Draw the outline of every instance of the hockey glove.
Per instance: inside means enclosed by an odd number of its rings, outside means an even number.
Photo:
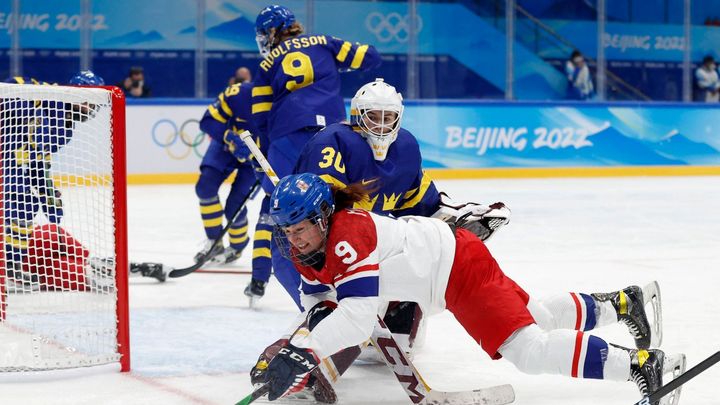
[[[256,388],[265,381],[264,373],[267,371],[268,365],[277,354],[279,350],[289,343],[289,339],[279,339],[265,349],[258,359],[255,365],[250,372],[251,384]]]
[[[273,401],[290,393],[296,392],[303,389],[309,380],[310,372],[319,364],[320,360],[311,349],[299,348],[291,344],[282,348],[268,366],[265,376],[265,381],[269,384],[270,388],[268,395],[268,400]]]
[[[240,134],[231,130],[225,131],[224,141],[228,149],[233,155],[240,163],[245,163],[249,158],[250,160],[251,153],[249,149],[245,144],[240,137]]]

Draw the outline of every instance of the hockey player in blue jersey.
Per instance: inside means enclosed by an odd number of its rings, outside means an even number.
[[[21,287],[30,283],[37,287],[38,275],[28,263],[28,245],[38,240],[37,235],[60,235],[67,240],[73,239],[60,225],[64,215],[62,194],[53,181],[51,170],[52,156],[72,140],[75,125],[94,118],[96,106],[86,103],[73,103],[48,100],[26,100],[8,97],[3,100],[0,124],[2,169],[0,182],[2,186],[5,240],[4,244],[7,276]],[[94,265],[104,260],[96,258],[62,258],[55,251],[52,260],[60,260],[64,266],[76,269],[78,280],[84,279],[86,263],[97,269]],[[161,265],[156,263],[130,263],[131,272],[165,281],[165,275]],[[69,86],[104,86],[104,80],[89,70],[79,72],[68,81]],[[17,76],[6,79],[5,83],[35,85],[56,85],[31,78]],[[49,224],[38,225],[36,217],[43,213]],[[74,281],[73,286],[77,287],[78,283]],[[40,249],[39,254],[45,253]]]
[[[373,69],[381,63],[380,55],[373,46],[354,43],[329,36],[306,34],[292,12],[284,6],[272,5],[262,9],[256,20],[256,38],[259,50],[263,57],[256,74],[252,96],[252,117],[260,133],[266,136],[269,142],[267,159],[279,177],[292,173],[303,145],[321,128],[345,119],[345,108],[340,92],[340,72]],[[276,277],[284,287],[297,285],[299,278],[296,272],[273,266]],[[261,273],[254,272],[249,288],[266,285],[270,272]],[[272,183],[266,177],[262,184],[263,190],[269,195],[273,189]],[[273,262],[281,256],[273,253]],[[296,305],[301,306],[294,293]]]
[[[196,193],[199,199],[201,214],[206,235],[208,240],[204,249],[196,255],[196,260],[206,255],[213,243],[221,234],[223,227],[223,215],[229,221],[244,202],[243,197],[254,188],[258,177],[250,160],[249,152],[238,134],[246,130],[257,133],[250,120],[250,102],[253,85],[249,82],[229,85],[207,109],[200,123],[200,128],[210,136],[212,140],[200,166],[200,176],[196,185]],[[242,212],[229,229],[229,246],[225,247],[219,243],[210,255],[215,262],[228,263],[236,260],[249,242],[248,229],[247,209],[242,207]],[[256,229],[254,241],[253,266],[262,271],[270,272],[270,226],[260,221]],[[223,209],[218,194],[219,186],[235,171],[235,178]]]

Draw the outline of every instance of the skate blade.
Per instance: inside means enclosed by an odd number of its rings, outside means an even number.
[[[663,338],[662,325],[662,305],[659,285],[657,281],[653,281],[642,288],[644,304],[647,312],[648,303],[652,305],[653,313],[653,321],[651,325],[651,347],[656,348],[661,346]]]
[[[686,360],[686,356],[683,354],[674,354],[670,355],[666,355],[663,365],[663,375],[664,377],[672,374],[673,379],[684,373],[687,365]],[[678,405],[682,388],[682,385],[660,400],[660,405]],[[664,384],[669,383],[664,378],[663,380]]]

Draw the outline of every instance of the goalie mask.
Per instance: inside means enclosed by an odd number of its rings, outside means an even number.
[[[269,213],[275,225],[273,235],[284,256],[305,266],[311,266],[319,270],[324,263],[324,246],[329,227],[329,219],[334,210],[334,203],[330,186],[317,175],[310,173],[285,176],[277,185],[271,196]]]
[[[351,101],[351,124],[358,127],[371,148],[375,160],[382,161],[386,158],[390,145],[396,140],[399,130],[403,112],[402,97],[393,86],[386,83],[379,77],[374,81],[363,86],[359,89]]]
[[[294,14],[286,7],[278,5],[270,5],[261,10],[256,19],[255,27],[256,29],[256,42],[260,53],[263,57],[267,57],[271,50],[276,44],[279,33],[288,28],[296,21]]]

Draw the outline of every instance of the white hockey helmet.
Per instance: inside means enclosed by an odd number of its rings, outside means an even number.
[[[375,160],[381,161],[385,160],[390,145],[396,140],[400,127],[401,120],[404,108],[402,102],[402,95],[392,86],[384,82],[381,77],[362,86],[351,100],[351,124],[360,128],[361,134],[366,140],[372,149]]]

